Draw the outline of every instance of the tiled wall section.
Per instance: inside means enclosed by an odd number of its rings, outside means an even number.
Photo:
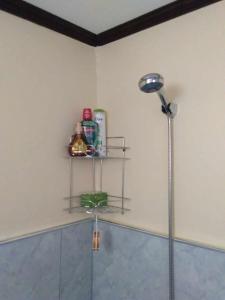
[[[105,222],[99,224],[102,236],[102,242],[100,252],[94,253],[93,274],[93,300],[151,300],[168,300],[168,245],[166,239],[152,236],[152,235]],[[225,253],[175,242],[175,262],[176,300],[225,300]]]
[[[92,284],[92,222],[90,222],[68,227],[68,228],[62,230],[62,248],[61,271],[61,295],[60,300],[91,300]]]
[[[181,243],[176,243],[175,250],[176,275],[175,279],[176,287],[176,300],[225,300],[225,253],[206,249]]]
[[[91,300],[92,272],[92,263],[91,242],[92,222],[83,222],[85,223],[74,224],[65,228],[12,242],[0,245],[0,299],[3,300]]]
[[[91,247],[92,223],[88,221],[71,225],[61,229],[12,242],[0,245],[0,300],[116,300],[168,300],[168,245],[166,239],[131,229],[105,222],[100,222],[99,226],[101,231],[101,250],[92,254]],[[175,272],[176,300],[225,300],[225,253],[175,242]]]
[[[167,240],[152,236],[147,234],[102,222],[99,225],[101,232],[101,248],[99,252],[94,253],[93,276],[93,300],[151,300],[168,300],[168,261]]]

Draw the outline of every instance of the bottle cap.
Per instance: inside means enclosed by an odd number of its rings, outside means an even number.
[[[80,122],[77,122],[76,125],[75,130],[76,134],[82,134],[83,130]]]
[[[84,108],[83,111],[83,120],[92,120],[92,110],[89,108]]]
[[[94,112],[105,112],[105,110],[100,108],[96,108],[95,110],[94,108]]]

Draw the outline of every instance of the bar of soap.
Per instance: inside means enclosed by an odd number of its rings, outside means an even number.
[[[83,207],[93,208],[96,207],[102,207],[107,205],[108,198],[108,194],[105,192],[98,192],[94,193],[85,193],[80,195],[80,205]]]

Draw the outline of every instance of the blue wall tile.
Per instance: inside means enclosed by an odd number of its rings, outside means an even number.
[[[91,247],[92,235],[92,225],[91,221],[86,223],[76,224],[66,228],[62,230],[62,245],[61,268],[61,300],[91,300],[92,278],[92,251]]]
[[[168,244],[166,239],[156,237],[140,232],[103,222],[100,222],[99,225],[101,233],[101,248],[99,252],[95,252],[93,258],[93,300],[152,300],[168,300]]]
[[[0,300],[91,300],[92,278],[92,252],[91,247],[92,221],[82,223],[74,224],[63,229],[41,234],[28,238],[0,245]]]
[[[168,300],[169,295],[168,286],[168,243],[166,239],[143,233],[136,230],[124,228],[118,225],[113,225],[106,222],[100,222],[100,229],[102,236],[102,241],[101,248],[99,252],[94,253],[93,284],[93,300],[153,300]],[[221,252],[189,245],[175,241],[175,292],[176,300],[225,300],[225,252]]]
[[[59,292],[58,288],[59,282],[59,262],[60,254],[59,250],[60,236],[59,232],[51,232],[24,239],[6,244],[0,246],[0,300],[59,300]]]
[[[225,300],[225,253],[220,252],[197,247],[180,243],[176,243],[175,250],[175,268],[176,300]]]
[[[99,252],[92,253],[91,247],[92,231],[92,221],[70,225],[63,229],[0,245],[0,300],[116,300],[168,300],[168,243],[166,239],[105,222],[99,222],[101,234],[101,247]],[[189,245],[175,241],[175,292],[176,300],[225,300],[225,253]]]

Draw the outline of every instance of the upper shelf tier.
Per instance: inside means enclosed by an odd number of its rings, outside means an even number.
[[[128,160],[131,159],[126,157],[120,156],[122,157],[117,156],[113,156],[99,157],[95,156],[97,157],[81,156],[75,156],[73,157],[71,156],[66,157],[69,159],[87,160],[103,160],[118,159],[123,159]]]
[[[99,160],[118,159],[127,160],[130,158],[127,158],[125,154],[127,149],[128,150],[131,148],[126,146],[125,137],[119,136],[115,136],[117,137],[106,137],[108,142],[109,140],[110,142],[108,143],[107,141],[106,151],[107,155],[103,157],[95,156],[92,157],[88,156],[76,156],[72,157],[68,155],[68,158],[76,159],[81,160]],[[119,150],[121,151],[119,155],[117,150]],[[68,146],[69,145],[65,146],[68,147]]]

